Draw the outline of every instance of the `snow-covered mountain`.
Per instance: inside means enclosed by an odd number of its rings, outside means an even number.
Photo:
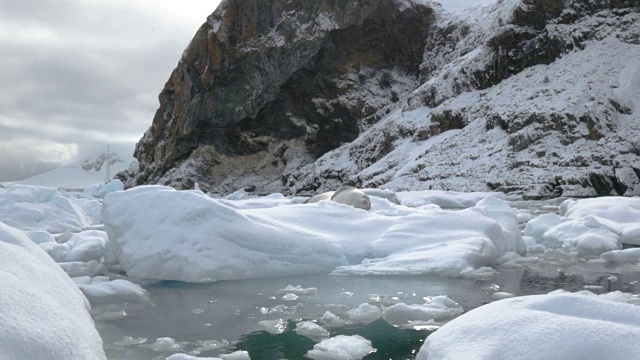
[[[122,146],[112,146],[108,156],[106,146],[94,147],[87,149],[70,161],[70,163],[55,169],[14,183],[39,186],[45,186],[71,190],[81,190],[96,184],[105,182],[107,174],[107,155],[109,159],[109,165],[110,179],[117,173],[125,170],[137,164],[137,160],[132,156],[132,145],[124,145]]]
[[[152,125],[136,147],[140,167],[119,175],[130,186],[148,183],[168,184],[178,188],[192,188],[196,181],[203,190],[225,193],[247,185],[259,192],[311,193],[332,190],[341,185],[409,190],[432,189],[478,191],[497,189],[530,197],[618,195],[640,195],[640,15],[637,0],[560,0],[502,0],[483,6],[448,11],[437,3],[423,0],[373,0],[368,2],[325,0],[315,2],[287,1],[225,0],[198,31],[161,94],[161,104]]]

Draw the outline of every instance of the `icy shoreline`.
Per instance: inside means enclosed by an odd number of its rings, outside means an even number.
[[[501,193],[457,193],[437,191],[408,192],[395,194],[369,190],[373,209],[366,211],[327,201],[302,205],[303,199],[275,194],[259,197],[241,191],[227,198],[211,197],[199,191],[179,191],[159,186],[141,187],[126,191],[116,181],[108,186],[91,188],[82,194],[62,193],[55,189],[17,185],[0,190],[0,222],[7,231],[1,234],[0,245],[11,244],[17,236],[40,258],[47,252],[59,265],[73,280],[61,288],[64,294],[82,291],[95,308],[94,315],[102,328],[112,322],[128,321],[128,311],[137,312],[160,301],[149,293],[150,280],[175,280],[193,282],[271,278],[267,283],[305,274],[356,275],[374,279],[380,274],[392,280],[415,278],[416,285],[427,276],[441,276],[443,284],[462,281],[485,284],[487,301],[508,302],[511,297],[525,301],[517,287],[510,289],[492,285],[500,271],[522,272],[529,268],[557,270],[562,267],[605,279],[591,282],[583,288],[599,293],[621,289],[633,292],[618,296],[633,304],[638,304],[637,287],[621,288],[622,280],[608,274],[611,268],[633,273],[638,271],[639,250],[622,248],[623,244],[635,244],[640,237],[640,199],[611,197],[553,202],[535,209],[526,208],[527,202],[507,200]],[[395,295],[358,294],[345,305],[327,303],[323,310],[312,304],[327,290],[285,285],[257,297],[266,303],[248,312],[246,321],[269,331],[280,331],[285,317],[306,313],[311,323],[301,324],[300,334],[320,341],[333,338],[330,330],[349,324],[367,323],[381,319],[395,326],[414,328],[437,328],[470,308],[445,288],[421,300],[402,291]],[[124,346],[171,354],[190,347],[159,334],[155,343],[137,338],[116,340]],[[360,338],[343,338],[316,347],[315,356],[343,348],[353,341],[359,342],[365,355],[369,345]],[[214,343],[192,347],[223,355],[234,347],[229,343],[221,347],[223,338]],[[355,294],[347,290],[335,292],[333,301],[344,301]],[[193,306],[192,315],[207,314],[205,305]],[[0,263],[0,272],[15,265],[11,259]],[[28,321],[16,320],[16,326],[32,331]],[[68,335],[72,330],[63,330],[55,320],[50,327]],[[7,300],[14,305],[23,303],[18,294]],[[0,326],[0,338],[11,328]],[[204,328],[217,325],[215,316]],[[393,194],[400,204],[386,200]],[[638,324],[627,326],[633,334]],[[226,286],[233,288],[234,281],[225,281]],[[97,345],[87,351],[103,351]]]

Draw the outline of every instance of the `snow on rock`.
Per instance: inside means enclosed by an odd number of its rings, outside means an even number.
[[[124,191],[124,185],[120,179],[114,179],[105,184],[96,184],[84,190],[81,196],[87,198],[98,198],[103,199],[107,195],[113,192],[120,191]]]
[[[123,279],[108,280],[110,279],[102,277],[95,277],[87,283],[83,284],[76,282],[77,285],[91,303],[91,304],[122,303],[127,302],[131,303],[138,302],[145,302],[149,301],[149,294],[139,285]]]
[[[328,330],[325,329],[321,326],[311,321],[303,321],[296,324],[295,332],[299,335],[306,336],[312,339],[317,339],[328,338],[330,334]]]
[[[66,230],[79,231],[86,228],[92,224],[92,220],[73,199],[63,196],[57,189],[16,184],[4,189],[0,189],[0,221],[15,228],[23,230],[42,230],[51,233],[61,233]]]
[[[119,261],[122,268],[133,278],[205,282],[329,272],[333,270],[338,274],[388,274],[416,275],[431,273],[447,276],[462,276],[461,272],[492,265],[505,252],[523,253],[525,249],[518,227],[516,213],[497,196],[484,197],[473,208],[457,211],[418,210],[405,212],[403,216],[388,216],[388,211],[370,212],[331,202],[308,204],[292,204],[274,207],[236,208],[225,205],[230,200],[217,200],[195,191],[181,191],[159,186],[144,186],[108,195],[104,201],[102,216],[109,238],[106,262]],[[386,202],[391,208],[398,205]]]
[[[484,359],[581,359],[588,360],[611,359],[633,359],[640,358],[640,349],[635,342],[628,340],[640,338],[640,313],[638,306],[607,299],[587,292],[574,294],[562,292],[555,292],[550,294],[519,297],[494,302],[475,309],[449,322],[428,337],[417,355],[416,360],[460,359],[477,360]]]
[[[382,316],[382,312],[377,306],[371,305],[367,303],[363,303],[356,308],[352,309],[347,312],[347,316],[354,322],[359,323],[369,323],[378,319]]]
[[[315,345],[313,349],[308,352],[305,356],[315,360],[358,360],[375,351],[370,341],[358,335],[351,336],[343,335],[338,335],[338,336],[323,340],[319,343]]]
[[[424,304],[410,304],[401,303],[395,304],[387,308],[383,312],[383,319],[393,325],[401,325],[417,321],[441,320],[457,316],[463,312],[463,308],[458,304],[446,296],[438,296],[426,301]]]
[[[101,339],[89,314],[89,305],[83,295],[69,278],[51,258],[20,231],[0,222],[0,299],[0,348],[4,359],[106,359]]]

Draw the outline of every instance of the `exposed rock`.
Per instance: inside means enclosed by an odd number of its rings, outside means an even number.
[[[349,1],[342,0],[290,1],[226,0],[198,31],[160,95],[160,105],[151,127],[137,146],[135,155],[140,161],[140,170],[126,182],[128,186],[146,183],[163,183],[182,188],[191,188],[196,181],[210,190],[227,191],[249,184],[255,185],[258,192],[282,190],[282,176],[297,170],[325,153],[357,138],[361,130],[376,122],[404,96],[416,87],[427,30],[434,20],[433,10],[428,5],[416,4],[407,6],[391,0]]]
[[[225,0],[198,31],[160,95],[160,105],[152,125],[136,148],[140,169],[119,174],[129,186],[147,183],[160,183],[190,189],[197,183],[202,190],[227,193],[249,185],[256,193],[285,192],[293,194],[323,192],[343,186],[380,187],[396,190],[440,189],[451,190],[499,190],[533,198],[561,196],[640,195],[640,99],[640,0],[505,0],[452,15],[434,3],[420,0],[349,0],[289,1]]]

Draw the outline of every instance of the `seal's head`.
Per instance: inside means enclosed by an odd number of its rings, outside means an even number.
[[[347,186],[343,186],[335,192],[331,198],[332,201],[352,206],[358,208],[366,210],[371,210],[371,201],[368,195],[363,192],[355,187]]]

